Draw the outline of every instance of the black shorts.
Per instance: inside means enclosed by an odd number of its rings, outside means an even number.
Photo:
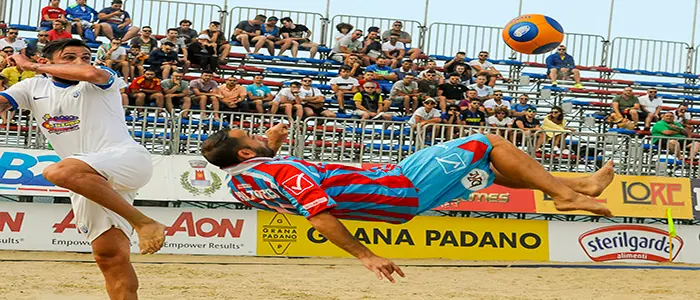
[[[254,102],[253,101],[245,101],[238,104],[240,111],[251,112],[256,112],[256,106]],[[268,110],[272,105],[272,101],[263,101],[263,111]]]
[[[636,110],[638,114],[639,118],[640,121],[645,119],[646,118],[648,114],[645,110],[641,109],[637,110]],[[622,111],[623,117],[624,115],[627,119],[632,120],[631,116],[629,111],[630,111],[631,108],[627,108]],[[635,126],[637,125],[636,123]]]
[[[315,116],[322,116],[322,113],[327,110],[325,107],[326,106],[322,106],[317,108],[313,106],[307,105],[303,105],[304,108],[310,108]]]

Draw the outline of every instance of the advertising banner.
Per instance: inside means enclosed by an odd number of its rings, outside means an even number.
[[[343,223],[357,239],[379,255],[391,258],[442,258],[468,260],[522,260],[547,261],[549,248],[546,221],[431,217],[417,217],[405,224],[395,225],[385,223],[342,220]],[[315,256],[350,257],[347,253],[331,243],[311,226],[309,222],[303,217],[264,211],[258,211],[258,241],[257,254],[263,256]]]
[[[435,208],[434,210],[457,211],[503,212],[524,213],[536,213],[535,207],[534,194],[533,190],[519,189],[513,189],[493,184],[486,188],[471,194],[468,199],[457,199],[446,203]]]
[[[700,220],[700,202],[698,198],[700,198],[700,179],[690,179],[691,183],[692,190],[691,193],[692,200],[693,212],[694,219],[699,220]]]
[[[142,212],[167,226],[165,246],[158,253],[185,254],[233,255],[255,255],[256,247],[257,212],[247,210],[201,209],[138,207]],[[29,250],[54,251],[91,252],[90,243],[77,230],[73,213],[70,205],[56,204],[0,203],[0,250]],[[134,233],[131,237],[131,252],[138,253],[138,236]]]
[[[603,194],[595,199],[608,207],[615,216],[622,217],[635,217],[666,218],[666,208],[671,208],[673,218],[684,219],[693,219],[690,181],[686,178],[657,177],[647,176],[634,176],[616,175],[613,181]],[[564,212],[557,211],[551,198],[540,191],[534,191],[537,213],[552,214],[563,214],[590,215],[590,213],[580,211]],[[567,173],[553,173],[554,175],[564,177],[574,177],[585,176],[585,174]]]
[[[201,156],[192,156],[175,155],[170,156],[171,162],[170,164],[171,170],[169,170],[173,180],[170,186],[175,190],[177,200],[212,201],[234,201],[229,192],[227,184],[227,173],[217,167],[210,164]]]

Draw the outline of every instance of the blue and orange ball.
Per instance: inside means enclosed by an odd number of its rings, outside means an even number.
[[[526,14],[518,17],[512,20],[507,24],[502,32],[502,38],[509,47],[515,51],[525,54],[540,54],[549,52],[561,44],[564,36],[564,31],[561,25],[555,20],[549,17],[539,14]]]

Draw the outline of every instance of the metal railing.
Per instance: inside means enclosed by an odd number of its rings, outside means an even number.
[[[638,69],[654,71],[682,73],[687,71],[688,63],[687,59],[689,48],[690,47],[687,43],[681,42],[654,40],[623,37],[618,37],[613,39],[610,50],[607,65],[612,68]]]
[[[386,31],[392,29],[392,25],[396,20],[401,21],[403,25],[402,30],[410,34],[412,39],[410,46],[420,48],[424,33],[425,28],[419,21],[396,18],[371,17],[365,16],[341,15],[334,15],[331,20],[331,25],[328,29],[327,34],[330,46],[336,43],[335,42],[334,38],[336,31],[335,26],[340,23],[347,23],[353,25],[355,29],[359,29],[366,33],[366,32],[369,27],[375,26],[380,28],[380,35]]]
[[[321,44],[325,44],[325,35],[327,23],[320,13],[275,9],[248,7],[233,7],[230,11],[227,33],[228,34],[227,38],[230,38],[237,24],[242,21],[254,19],[255,16],[261,14],[267,17],[275,16],[279,19],[286,17],[290,17],[294,23],[304,25],[312,31],[311,41]],[[281,22],[278,22],[278,27],[282,26]]]
[[[594,66],[603,65],[604,63],[603,51],[605,46],[603,36],[597,35],[574,33],[565,33],[563,43],[567,48],[567,53],[573,56],[576,64],[584,66]],[[519,54],[519,60],[526,62],[534,62],[545,63],[546,57],[555,52],[554,51],[540,55],[533,55]]]

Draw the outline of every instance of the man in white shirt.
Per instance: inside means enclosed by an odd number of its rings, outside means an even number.
[[[685,128],[690,130],[692,128],[689,122],[691,118],[691,114],[687,111],[689,106],[685,103],[681,103],[677,109],[674,113],[674,122],[681,123]]]
[[[509,101],[503,100],[503,95],[502,91],[498,90],[494,90],[493,95],[493,99],[489,99],[483,103],[484,108],[486,109],[487,115],[491,116],[495,114],[496,108],[503,107],[507,113],[506,117],[510,115],[510,108],[511,106]]]
[[[503,77],[500,73],[494,66],[491,62],[487,61],[489,54],[487,51],[481,51],[478,56],[478,59],[471,60],[469,63],[473,71],[473,74],[477,75],[482,74],[486,75],[490,78],[488,84],[490,87],[494,87],[497,79]]]
[[[648,89],[647,94],[638,98],[640,104],[644,110],[648,113],[645,119],[645,130],[650,130],[651,126],[651,121],[658,121],[660,118],[660,113],[663,105],[663,101],[661,97],[657,97],[657,89],[652,87]]]
[[[339,72],[339,76],[334,78],[330,80],[331,87],[335,94],[338,102],[339,108],[338,113],[343,114],[345,113],[344,104],[344,99],[346,94],[353,95],[358,92],[359,88],[359,82],[356,78],[350,77],[350,72],[351,70],[349,66],[342,66]]]
[[[493,94],[494,92],[493,88],[485,84],[487,79],[485,75],[478,75],[476,78],[476,83],[468,86],[468,88],[476,90],[478,98],[483,102],[489,99],[493,98]]]
[[[30,110],[39,124],[42,133],[51,143],[62,160],[45,168],[43,172],[44,178],[58,186],[72,191],[71,201],[76,220],[76,227],[91,243],[94,257],[104,276],[108,293],[111,299],[137,299],[138,280],[130,262],[130,236],[133,228],[138,234],[141,253],[154,253],[162,247],[165,239],[165,226],[144,215],[131,204],[139,188],[148,182],[152,174],[152,161],[148,151],[132,139],[125,122],[119,89],[124,86],[111,69],[91,66],[91,51],[81,39],[61,39],[48,44],[43,48],[43,56],[48,60],[41,63],[32,63],[23,55],[17,54],[12,57],[18,67],[46,75],[23,80],[0,94],[0,113],[17,108]]]
[[[0,40],[0,49],[4,48],[8,46],[12,47],[14,49],[14,53],[26,54],[27,43],[22,39],[17,37],[19,32],[18,29],[10,28],[7,32],[7,36]]]
[[[381,48],[384,56],[392,61],[391,68],[396,68],[399,61],[403,60],[405,53],[405,44],[399,41],[398,40],[400,35],[397,33],[391,33],[390,40],[382,44]]]
[[[299,96],[302,102],[305,117],[315,116],[326,117],[335,117],[337,114],[325,108],[325,96],[318,88],[312,87],[312,78],[306,75],[301,81],[301,87],[299,91]]]
[[[300,95],[300,90],[301,84],[296,81],[291,82],[289,87],[286,88],[282,88],[273,100],[272,107],[270,112],[273,114],[277,113],[277,111],[280,107],[284,112],[284,114],[290,118],[290,120],[295,120],[295,116],[299,118],[303,117],[303,110]],[[294,111],[296,114],[293,115]]]
[[[408,124],[415,128],[419,124],[424,125],[428,124],[441,123],[441,112],[436,107],[437,101],[432,98],[428,98],[423,101],[424,106],[418,108],[413,114],[409,120]]]

